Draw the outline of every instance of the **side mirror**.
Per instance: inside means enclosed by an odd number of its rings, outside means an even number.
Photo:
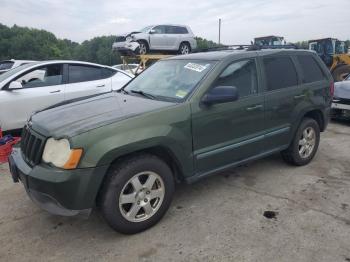
[[[238,100],[239,96],[239,94],[237,88],[233,86],[219,86],[212,88],[202,99],[202,103],[206,105],[209,105],[221,103],[232,102]]]
[[[149,34],[155,34],[156,32],[156,30],[152,29],[149,31]]]
[[[13,81],[9,84],[8,89],[9,90],[11,90],[22,89],[23,87],[21,83],[16,81]]]

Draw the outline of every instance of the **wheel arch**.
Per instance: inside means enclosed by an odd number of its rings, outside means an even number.
[[[322,111],[321,109],[313,109],[304,113],[301,117],[299,121],[299,126],[302,120],[307,117],[310,118],[314,119],[318,124],[321,132],[325,131],[327,123],[326,118],[326,117]]]

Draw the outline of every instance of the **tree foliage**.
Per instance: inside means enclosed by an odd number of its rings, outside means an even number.
[[[11,59],[41,60],[58,59],[80,60],[92,62],[109,65],[115,64],[120,62],[118,56],[112,53],[112,44],[115,40],[115,36],[104,36],[91,39],[80,44],[67,39],[59,39],[53,34],[48,31],[16,26],[10,27],[0,24],[0,60]]]

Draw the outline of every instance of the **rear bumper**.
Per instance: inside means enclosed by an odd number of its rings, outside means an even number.
[[[29,197],[39,206],[50,213],[57,215],[70,216],[88,212],[95,206],[96,197],[104,176],[107,170],[107,166],[70,170],[62,170],[48,166],[38,165],[32,168],[23,159],[20,149],[16,148],[10,156],[9,159],[10,171],[15,182],[21,181]]]

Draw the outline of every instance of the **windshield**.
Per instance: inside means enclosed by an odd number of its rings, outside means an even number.
[[[167,60],[163,61],[159,61],[146,70],[126,86],[124,90],[128,92],[141,91],[161,100],[179,102],[186,98],[192,91],[203,77],[204,77],[214,64],[212,61],[184,60]]]
[[[4,62],[0,62],[0,70],[5,70],[9,69],[13,66],[14,62],[12,61],[2,61]]]
[[[17,67],[6,72],[0,75],[0,82],[4,81],[5,80],[15,74],[24,69],[29,67],[33,65],[33,63],[28,63],[30,64],[25,64]]]
[[[154,26],[148,26],[144,28],[139,31],[143,33],[148,33],[148,31]]]

